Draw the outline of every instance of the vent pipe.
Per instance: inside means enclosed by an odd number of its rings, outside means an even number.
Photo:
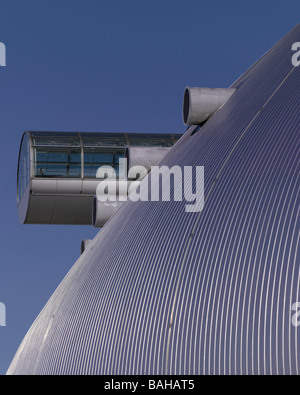
[[[94,198],[93,209],[92,221],[93,225],[95,228],[99,228],[103,227],[108,220],[117,212],[119,208],[123,205],[124,201],[118,201],[120,200],[112,201],[108,200],[103,202],[104,201],[99,201],[99,200],[96,195]]]
[[[87,239],[86,240],[82,240],[81,245],[81,255],[82,255],[88,246],[91,242],[93,240]]]
[[[233,88],[207,88],[191,87],[187,87],[184,94],[183,109],[183,119],[185,124],[192,125],[198,125],[206,121],[219,109],[223,106],[236,90]]]

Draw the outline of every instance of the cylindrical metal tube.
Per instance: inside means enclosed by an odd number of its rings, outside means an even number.
[[[88,246],[91,242],[93,240],[88,239],[86,240],[82,240],[81,245],[81,255],[82,255]]]
[[[197,125],[202,123],[206,121],[209,117],[222,107],[235,91],[235,89],[227,88],[224,89],[220,88],[209,88],[187,87],[184,94],[183,109],[183,119],[185,124],[193,125]]]
[[[93,207],[92,222],[94,227],[99,228],[103,227],[108,220],[113,216],[122,205],[125,201],[110,201],[108,200],[104,202],[105,201],[100,201],[96,196],[94,199]]]

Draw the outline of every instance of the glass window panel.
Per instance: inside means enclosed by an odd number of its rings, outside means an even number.
[[[85,132],[82,136],[83,145],[87,147],[90,146],[100,147],[101,146],[112,146],[119,147],[131,145],[132,146],[146,146],[171,147],[182,135],[161,134],[137,133],[122,134],[110,133],[102,133],[98,134],[96,133],[90,134]]]
[[[85,133],[81,133],[81,137],[84,138],[122,138],[126,138],[126,133],[105,132],[104,132],[83,132]]]
[[[174,143],[174,141],[172,135],[158,134],[130,134],[128,135],[129,141],[129,145],[132,146],[142,146],[161,147],[171,147]]]
[[[34,173],[36,177],[56,177],[77,178],[81,177],[81,150],[80,145],[82,140],[84,147],[84,173],[86,178],[95,178],[97,171],[100,166],[112,166],[119,173],[119,158],[125,157],[125,147],[129,145],[134,146],[171,147],[182,135],[135,133],[131,134],[121,133],[81,133],[35,132],[30,132],[36,146],[35,149],[35,162]],[[25,180],[19,188],[20,194],[24,188],[22,185],[26,182],[26,176]],[[28,168],[30,172],[30,163]],[[22,170],[22,163],[20,167]]]
[[[103,133],[99,134],[95,133],[94,134],[84,133],[82,136],[83,145],[86,147],[93,147],[107,146],[120,147],[124,147],[128,145],[128,142],[125,134]]]
[[[50,146],[48,145],[55,146],[81,146],[79,134],[77,133],[70,133],[44,132],[31,132],[34,147],[35,146]]]
[[[125,158],[125,154],[126,150],[124,149],[117,149],[111,150],[98,148],[92,149],[86,148],[84,152],[84,178],[96,178],[97,171],[99,167],[104,166],[111,166],[115,170],[117,178],[119,177],[119,158]]]
[[[42,148],[35,148],[35,177],[56,178],[81,178],[81,150],[77,150],[65,148],[66,149]]]
[[[134,146],[154,146],[171,147],[182,135],[170,134],[160,134],[138,133],[81,133],[59,132],[30,132],[35,146],[65,146],[69,147],[74,146],[81,146],[81,140],[85,147],[98,147],[102,146],[113,147],[124,147],[129,145]]]
[[[23,196],[29,182],[30,178],[30,146],[29,139],[27,134],[25,134],[22,143],[20,154],[18,169],[18,202],[20,202]]]

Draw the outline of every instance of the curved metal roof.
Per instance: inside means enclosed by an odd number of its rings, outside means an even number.
[[[205,166],[205,205],[202,213],[186,213],[183,202],[126,202],[91,243],[55,292],[32,326],[21,345],[9,369],[9,374],[240,374],[299,374],[300,336],[299,328],[292,324],[292,305],[300,299],[299,236],[299,128],[300,96],[299,89],[300,67],[293,67],[291,60],[291,45],[299,38],[300,24],[232,85],[238,89],[224,106],[200,129],[190,128],[162,162],[167,165]]]

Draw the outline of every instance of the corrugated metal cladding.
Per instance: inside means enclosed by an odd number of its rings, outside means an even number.
[[[292,65],[292,44],[300,39],[300,24],[248,70],[233,86],[238,89],[225,105],[195,134],[191,127],[162,162],[167,165],[205,166],[205,207],[201,213],[185,213],[186,202],[127,202],[99,233],[62,282],[32,326],[20,347],[9,369],[10,374],[280,374],[299,374],[300,356],[300,328],[293,324],[293,304],[300,301],[299,238],[299,158],[300,68]]]

